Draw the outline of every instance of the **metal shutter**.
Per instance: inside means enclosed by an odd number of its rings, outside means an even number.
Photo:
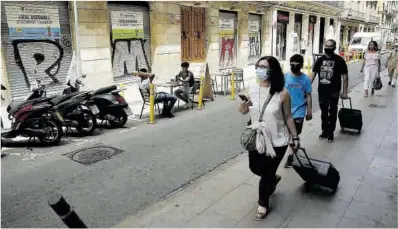
[[[121,40],[114,42],[111,37],[112,49],[112,66],[114,78],[114,83],[129,82],[136,82],[131,76],[132,71],[138,70],[145,67],[149,71],[151,71],[151,46],[150,27],[149,8],[145,6],[131,5],[116,3],[109,2],[108,6],[110,22],[110,31],[112,31],[111,15],[111,11],[120,11],[143,12],[144,39],[127,39]]]
[[[261,38],[261,30],[262,26],[261,21],[261,15],[255,14],[249,14],[249,18],[248,16],[249,22],[248,30],[249,36],[249,56],[248,60],[249,64],[255,64],[258,59],[260,58],[261,54],[261,43],[262,45]]]
[[[225,37],[221,33],[219,39],[220,41],[220,58],[219,65],[220,69],[236,67],[237,59],[237,17],[236,13],[223,11],[220,11],[219,16],[219,20],[233,20],[233,29],[234,27],[233,37],[229,36]],[[231,55],[228,55],[228,49],[233,45],[233,49]],[[220,23],[219,25],[219,32],[220,30]]]
[[[34,70],[36,67],[36,62],[33,56],[36,52],[44,55],[45,59],[42,63],[37,66],[37,72],[36,76],[45,84],[58,80],[59,83],[53,84],[47,87],[48,94],[59,93],[62,89],[66,77],[69,69],[73,50],[70,31],[68,2],[64,1],[54,2],[56,1],[38,2],[29,1],[24,2],[20,1],[16,2],[2,2],[1,11],[1,26],[2,44],[6,65],[11,94],[13,100],[20,100],[26,98],[30,93],[30,85],[34,83]],[[25,7],[32,8],[36,7],[50,9],[57,9],[59,16],[61,39],[53,40],[46,39],[38,40],[26,40],[22,39],[14,41],[14,46],[9,33],[9,28],[5,8],[6,6]],[[14,14],[11,12],[8,17],[18,17],[17,13]]]

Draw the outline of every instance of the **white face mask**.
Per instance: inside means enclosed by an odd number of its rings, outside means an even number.
[[[269,69],[267,68],[257,68],[256,71],[256,76],[259,80],[264,81],[268,79],[269,77]]]

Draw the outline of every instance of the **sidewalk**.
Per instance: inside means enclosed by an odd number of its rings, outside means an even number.
[[[270,201],[275,210],[263,221],[253,221],[258,195],[258,178],[249,171],[247,153],[240,154],[239,156],[167,197],[162,201],[148,207],[121,222],[116,227],[219,227],[319,227],[397,227],[397,90],[387,86],[386,78],[382,80],[385,86],[375,97],[364,98],[362,92],[362,84],[353,89],[350,95],[355,108],[362,110],[364,123],[361,135],[343,134],[337,129],[334,143],[318,140],[320,125],[320,113],[316,112],[312,121],[305,123],[302,135],[302,144],[313,158],[330,160],[340,172],[341,179],[337,193],[333,197],[318,192],[306,193],[303,189],[303,181],[293,169],[283,169],[284,159],[278,171],[283,178]],[[377,108],[373,105],[382,105]]]

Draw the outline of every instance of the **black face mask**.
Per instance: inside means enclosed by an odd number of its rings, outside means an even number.
[[[334,49],[325,48],[324,51],[326,54],[333,54],[334,53]]]
[[[294,73],[300,73],[301,69],[301,65],[299,65],[291,64],[291,71]]]

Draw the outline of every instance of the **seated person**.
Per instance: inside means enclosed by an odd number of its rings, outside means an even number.
[[[156,92],[156,89],[155,92],[155,103],[163,103],[163,105],[162,116],[171,118],[175,116],[172,112],[173,107],[177,100],[178,99],[174,96],[164,92]],[[152,82],[155,76],[154,74],[147,73],[147,70],[143,68],[144,69],[140,69],[140,70],[136,75],[141,78],[141,82],[139,82],[139,85],[140,89],[144,89],[149,91],[149,86],[150,82]]]
[[[179,82],[183,82],[185,86],[182,86],[182,88],[177,89],[174,94],[180,99],[187,103],[185,106],[189,105],[189,94],[193,92],[192,91],[194,87],[195,81],[193,73],[190,71],[188,71],[189,66],[189,62],[183,62],[181,65],[182,70],[176,77],[176,81]]]

